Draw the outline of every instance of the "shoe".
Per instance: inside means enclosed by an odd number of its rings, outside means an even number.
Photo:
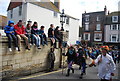
[[[38,49],[41,49],[41,47],[38,47]]]
[[[12,50],[10,47],[9,49],[10,53]]]
[[[16,51],[20,50],[18,48],[18,47],[16,47]]]
[[[18,47],[18,51],[20,51],[20,47]]]
[[[72,73],[74,73],[74,69],[72,68],[71,67]]]
[[[70,69],[68,69],[67,72],[66,77],[69,77],[70,73]]]
[[[26,49],[30,50],[30,47],[29,49],[27,45]]]

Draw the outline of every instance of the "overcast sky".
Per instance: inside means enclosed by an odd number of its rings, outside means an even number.
[[[64,9],[66,14],[67,14],[76,18],[79,18],[81,21],[81,16],[83,12],[84,14],[85,10],[86,12],[90,12],[103,11],[106,4],[107,8],[107,10],[109,10],[111,12],[118,11],[118,3],[120,0],[60,0],[61,4],[60,2],[60,10]],[[6,11],[9,4],[10,0],[0,0],[0,15],[5,15],[6,17],[7,13]],[[55,0],[50,0],[53,1]]]

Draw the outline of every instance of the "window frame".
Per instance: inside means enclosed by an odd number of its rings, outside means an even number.
[[[94,36],[94,41],[102,41],[102,33],[95,33]],[[95,39],[99,37],[101,39],[97,40],[99,39]],[[97,35],[98,35],[98,36],[97,37]]]
[[[13,16],[13,9],[11,9],[10,13],[10,17],[12,20]]]
[[[110,42],[119,42],[118,41],[118,35],[116,34],[112,34],[111,36],[110,34],[110,39],[111,37]],[[114,41],[113,40],[113,36],[116,36],[116,40]]]
[[[90,30],[89,25],[89,23],[85,23],[85,31],[88,31]],[[86,30],[86,29],[87,29],[88,30]]]
[[[112,21],[113,23],[118,22],[118,16],[112,16]],[[114,20],[115,17],[117,17],[117,20]]]
[[[97,24],[96,25],[96,31],[100,31],[101,29],[101,24]],[[98,30],[98,25],[99,25],[99,29]]]
[[[18,13],[20,17],[22,14],[22,5],[19,6],[19,10]]]

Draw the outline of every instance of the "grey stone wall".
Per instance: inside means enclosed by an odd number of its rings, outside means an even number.
[[[48,57],[48,53],[50,50],[50,42],[48,42],[48,46],[42,46],[42,49],[37,49],[37,47],[33,45],[32,44],[31,49],[30,51],[25,49],[25,45],[26,44],[22,43],[21,50],[20,52],[13,50],[15,49],[13,45],[12,46],[12,50],[14,51],[10,52],[9,53],[7,46],[8,46],[7,39],[6,37],[2,37],[4,38],[0,38],[0,58],[1,56],[0,61],[0,71],[2,74],[2,76],[3,78],[7,78],[13,76],[26,75],[34,73],[41,71],[47,70],[48,68],[48,63],[47,59]],[[60,62],[60,52],[61,54],[60,47],[59,49],[55,49],[55,54],[56,58],[55,63],[55,69],[59,68]]]

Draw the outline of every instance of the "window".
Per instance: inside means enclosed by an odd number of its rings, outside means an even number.
[[[89,15],[85,15],[85,21],[89,21]]]
[[[84,35],[84,40],[90,40],[90,34],[86,33]]]
[[[89,23],[85,23],[85,31],[88,31],[89,29]]]
[[[100,21],[100,17],[98,15],[96,20],[99,21]]]
[[[118,35],[114,34],[112,35],[110,35],[110,39],[111,37],[110,41],[113,42],[117,42],[118,40]]]
[[[120,24],[118,24],[118,30],[120,30]]]
[[[23,15],[22,14],[22,6],[23,5],[19,6],[19,16]]]
[[[54,17],[57,17],[58,16],[57,12],[54,11]]]
[[[118,30],[118,24],[115,24],[111,25],[110,29],[113,30]]]
[[[112,16],[112,22],[118,22],[118,16]]]
[[[95,34],[94,35],[94,41],[102,41],[102,34],[97,33]]]
[[[10,12],[10,17],[13,18],[13,8]]]
[[[96,30],[101,30],[101,28],[100,24],[97,24],[96,26]]]
[[[69,24],[69,17],[66,17],[66,24]]]

